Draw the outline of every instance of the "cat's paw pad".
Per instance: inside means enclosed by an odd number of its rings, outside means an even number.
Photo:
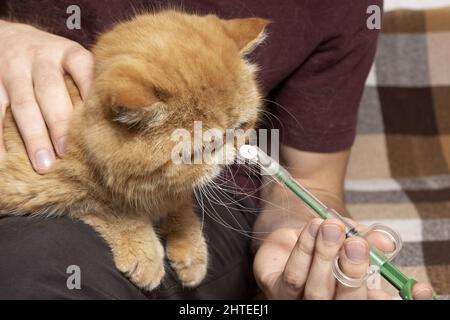
[[[205,241],[202,236],[201,240],[189,244],[183,243],[168,243],[167,251],[167,255],[171,263],[172,268],[174,269],[184,286],[189,287],[195,287],[199,285],[205,277],[207,272],[207,260],[208,255],[207,248]]]
[[[158,243],[150,247],[141,247],[125,246],[122,248],[115,248],[114,253],[114,259],[117,268],[123,273],[137,286],[143,289],[150,291],[154,289],[160,285],[161,281],[165,274],[164,263],[164,250],[161,244]]]

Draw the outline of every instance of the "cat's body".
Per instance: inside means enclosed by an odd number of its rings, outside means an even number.
[[[171,140],[171,133],[178,128],[191,129],[194,121],[201,121],[208,127],[224,130],[228,128],[251,127],[257,119],[260,106],[260,98],[255,79],[255,69],[241,57],[259,41],[267,21],[255,18],[225,21],[213,16],[202,17],[170,11],[151,15],[142,15],[118,26],[101,36],[93,51],[95,59],[95,80],[88,99],[83,103],[75,86],[69,77],[66,81],[75,110],[67,140],[65,157],[56,161],[47,175],[39,175],[33,170],[11,113],[7,111],[4,124],[4,137],[8,156],[0,165],[0,214],[24,214],[69,215],[93,226],[110,245],[117,268],[127,274],[136,285],[151,290],[159,284],[164,274],[164,250],[158,238],[157,233],[167,238],[166,254],[184,285],[195,286],[204,278],[207,267],[207,249],[199,220],[193,210],[191,195],[194,187],[207,181],[220,173],[220,164],[175,165],[172,161],[171,152],[176,142]]]

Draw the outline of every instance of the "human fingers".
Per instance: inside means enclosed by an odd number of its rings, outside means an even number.
[[[304,288],[309,272],[317,234],[323,220],[319,219],[314,219],[305,226],[300,234],[296,243],[287,261],[283,272],[277,280],[276,285],[276,291],[279,292],[279,296],[284,299],[299,299],[303,293]]]
[[[65,138],[69,129],[70,121],[72,116],[73,108],[63,77],[62,70],[60,69],[50,61],[41,60],[35,63],[32,74],[35,94],[40,107],[41,112],[49,131],[54,148],[59,156],[63,156],[65,149]]]
[[[336,282],[332,270],[333,263],[343,244],[345,237],[345,227],[339,220],[331,219],[323,222],[318,233],[315,245],[315,249],[308,278],[306,283],[304,297],[309,300],[324,300],[333,299],[335,295]]]
[[[392,296],[386,292],[380,289],[375,289],[373,290],[368,290],[368,300],[392,300]]]
[[[86,100],[93,78],[94,66],[94,61],[92,53],[87,50],[81,46],[75,45],[66,50],[62,64],[65,71],[70,74],[76,85],[80,91],[81,96],[83,100]]]
[[[412,293],[414,300],[432,300],[433,298],[433,290],[431,286],[431,285],[424,283],[418,283],[413,286]]]
[[[339,258],[339,266],[342,272],[348,277],[356,279],[361,279],[367,275],[369,264],[369,249],[368,244],[364,239],[357,237],[353,237],[345,240],[344,245]],[[336,299],[343,300],[367,300],[367,287],[364,281],[360,287],[349,287],[339,282],[338,283],[336,293]]]
[[[39,107],[36,101],[33,88],[31,74],[25,70],[16,68],[10,73],[7,81],[5,81],[5,86],[10,98],[12,112],[20,133],[25,144],[29,158],[35,170],[39,173],[46,173],[54,162],[55,158],[52,145],[50,140],[46,126]]]

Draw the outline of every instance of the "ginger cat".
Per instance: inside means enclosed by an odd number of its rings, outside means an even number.
[[[191,15],[171,10],[153,14],[139,15],[130,21],[119,24],[101,36],[92,50],[95,58],[95,79],[89,95],[84,104],[71,78],[66,80],[75,109],[71,128],[67,138],[66,156],[56,161],[48,175],[39,175],[32,168],[11,113],[8,108],[4,126],[7,157],[0,165],[0,215],[68,215],[92,226],[107,242],[111,248],[117,268],[139,287],[151,290],[159,285],[165,273],[163,259],[165,253],[157,234],[164,236],[167,241],[166,254],[183,285],[191,287],[199,284],[205,276],[207,268],[207,247],[203,237],[199,219],[193,211],[192,194],[194,187],[207,182],[220,172],[221,164],[173,164],[170,153],[176,142],[170,138],[176,128],[186,128],[192,133],[193,121],[202,121],[204,127],[224,129],[254,126],[262,103],[256,79],[256,68],[245,60],[245,55],[263,40],[264,29],[268,22],[258,18],[223,20],[213,15],[203,16]]]

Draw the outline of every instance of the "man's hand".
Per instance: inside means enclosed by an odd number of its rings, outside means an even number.
[[[366,287],[356,288],[349,288],[337,283],[332,272],[332,266],[336,256],[340,257],[340,269],[349,277],[360,278],[366,274],[369,263],[368,245],[365,239],[354,237],[345,240],[344,225],[339,220],[329,220],[311,219],[310,209],[284,188],[275,183],[271,183],[266,180],[262,192],[264,208],[255,225],[255,231],[261,235],[269,233],[267,237],[258,243],[254,243],[257,251],[254,263],[254,273],[260,287],[268,298],[275,299],[391,299],[389,295],[379,290],[368,291]],[[301,177],[301,182],[324,203],[342,214],[346,213],[343,197],[343,184],[349,151],[325,154],[301,151],[282,145],[280,154],[284,164],[294,177]],[[393,243],[378,233],[373,233],[370,242],[385,251],[393,250]],[[416,284],[413,289],[413,294],[416,299],[430,299],[432,295],[432,288],[426,284]]]
[[[70,74],[79,89],[83,99],[86,97],[92,79],[93,61],[91,53],[75,42],[37,29],[28,25],[0,21],[0,161],[5,155],[2,124],[6,108],[10,105],[17,125],[26,147],[31,162],[35,170],[40,173],[45,173],[55,160],[55,154],[62,157],[65,147],[64,142],[72,115],[73,107],[63,77],[64,73]]]
[[[340,257],[339,261],[341,269],[347,276],[354,278],[362,278],[366,273],[369,265],[368,252],[368,244],[364,239],[356,237],[345,239],[344,227],[341,221],[313,219],[300,230],[286,228],[275,231],[265,240],[257,252],[254,264],[255,276],[260,287],[269,299],[306,299],[310,300],[349,299],[353,300],[366,299],[392,299],[388,294],[380,290],[368,290],[365,285],[359,288],[353,288],[347,287],[336,281],[332,272],[332,266],[336,256]],[[415,299],[432,299],[432,293],[431,286],[424,284],[416,284],[413,289],[413,295]],[[381,236],[372,235],[371,242],[376,244],[379,249],[386,251],[392,250],[392,246]]]

